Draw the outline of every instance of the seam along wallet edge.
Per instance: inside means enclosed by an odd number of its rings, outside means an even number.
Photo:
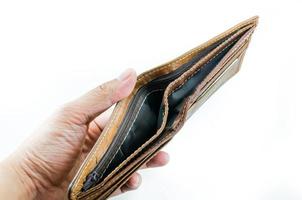
[[[91,151],[80,168],[70,185],[68,193],[68,199],[106,199],[132,175],[139,167],[145,163],[165,145],[169,142],[180,129],[191,115],[224,83],[239,71],[246,50],[258,21],[258,17],[254,17],[242,22],[203,44],[193,49],[179,57],[167,63],[152,69],[138,76],[136,85],[132,93],[128,97],[117,103],[108,123]]]

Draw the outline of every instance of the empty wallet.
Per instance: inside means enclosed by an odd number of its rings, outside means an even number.
[[[252,35],[257,24],[258,17],[253,17],[237,25],[212,39],[169,62],[146,72],[138,76],[136,86],[130,95],[117,103],[108,123],[89,154],[83,163],[70,185],[68,193],[69,199],[106,199],[118,188],[125,183],[132,173],[149,160],[165,145],[172,139],[184,124],[187,119],[227,80],[237,73],[240,68],[241,64]]]

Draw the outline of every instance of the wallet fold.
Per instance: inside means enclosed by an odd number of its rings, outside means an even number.
[[[258,17],[254,17],[242,22],[205,43],[193,49],[179,57],[167,63],[152,69],[138,76],[137,82],[135,87],[131,94],[126,98],[117,103],[108,123],[89,154],[83,163],[70,185],[68,193],[68,199],[106,199],[118,188],[128,180],[132,173],[149,160],[165,145],[172,139],[192,114],[224,83],[239,71],[244,56],[249,43],[258,21]]]

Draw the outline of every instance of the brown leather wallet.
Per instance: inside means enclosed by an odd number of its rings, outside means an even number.
[[[187,120],[221,85],[238,72],[253,32],[257,24],[258,17],[253,17],[237,25],[212,39],[177,58],[165,64],[148,71],[139,76],[135,87],[130,96],[117,103],[109,122],[98,140],[84,162],[70,185],[68,195],[70,199],[106,199],[119,187],[126,182],[130,175],[146,162],[174,137]]]

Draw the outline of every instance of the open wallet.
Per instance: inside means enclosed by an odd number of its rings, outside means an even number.
[[[175,59],[158,67],[154,68],[139,75],[134,89],[128,97],[118,102],[115,107],[108,123],[89,154],[86,158],[70,185],[68,193],[68,199],[106,199],[118,188],[125,183],[132,174],[142,165],[152,158],[158,151],[172,139],[192,114],[225,82],[238,72],[247,48],[258,21],[258,17],[254,17],[242,22],[210,40]]]

